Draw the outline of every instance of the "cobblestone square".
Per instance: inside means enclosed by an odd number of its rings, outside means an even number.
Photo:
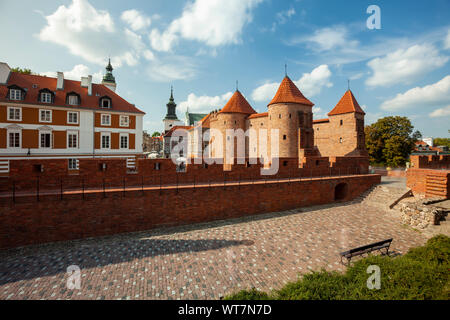
[[[296,280],[299,274],[322,269],[343,271],[345,267],[340,262],[338,253],[349,248],[388,238],[394,238],[391,249],[397,253],[405,253],[409,248],[423,244],[427,240],[423,234],[403,225],[390,213],[357,201],[340,205],[319,206],[226,221],[101,238],[72,241],[0,252],[0,299],[216,299],[241,289],[254,287],[263,290],[280,289],[286,282]],[[73,264],[81,268],[81,288],[72,290],[67,287],[68,274],[65,270]]]

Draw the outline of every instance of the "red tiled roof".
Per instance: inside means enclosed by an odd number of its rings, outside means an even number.
[[[248,118],[249,119],[264,117],[267,117],[268,116],[268,112],[264,112],[266,113],[259,113],[250,115]]]
[[[189,130],[193,128],[193,126],[174,126],[165,134],[163,135],[166,137],[171,137],[174,131],[178,129],[182,129]]]
[[[230,99],[224,107],[220,112],[223,113],[234,113],[253,114],[257,112],[252,108],[248,102],[238,90],[236,90],[232,97]]]
[[[358,103],[351,90],[347,90],[346,92],[335,107],[328,114],[328,116],[342,114],[349,113],[353,113],[353,112],[357,113],[366,114],[365,113],[361,108]]]
[[[414,143],[417,145],[429,145],[427,143],[421,140]]]
[[[16,85],[26,90],[25,100],[13,101],[14,102],[25,103],[38,105],[55,106],[104,110],[100,105],[99,101],[100,97],[107,96],[111,98],[112,106],[110,110],[114,111],[145,114],[140,110],[122,98],[117,94],[105,86],[100,84],[92,84],[92,95],[88,96],[88,88],[81,86],[81,81],[77,81],[64,79],[64,90],[56,90],[57,80],[56,78],[34,75],[28,75],[15,72],[11,72],[7,85],[0,85],[0,102],[12,102],[7,98],[8,92],[8,86],[12,85]],[[54,103],[42,103],[38,101],[39,91],[46,88],[55,93]],[[74,92],[80,95],[81,101],[80,105],[74,106],[66,104],[66,95],[71,92]]]
[[[211,113],[208,114],[201,119],[197,124],[198,125],[202,125],[202,127],[209,128],[210,124],[210,119]]]
[[[313,106],[314,104],[306,98],[288,76],[285,76],[280,85],[277,92],[272,100],[268,105],[269,106],[273,104],[280,103],[293,103],[302,104],[306,105]]]
[[[313,123],[324,123],[329,122],[329,119],[327,118],[325,119],[321,119],[313,120]]]

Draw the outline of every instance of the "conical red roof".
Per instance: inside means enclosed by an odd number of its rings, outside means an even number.
[[[365,113],[359,105],[351,90],[347,90],[346,92],[335,107],[328,114],[328,116],[355,112],[356,113],[360,113],[365,115]]]
[[[293,103],[302,104],[306,105],[313,106],[314,104],[306,98],[288,76],[285,76],[280,85],[277,92],[272,100],[269,104],[269,106],[273,104],[280,103]]]
[[[236,90],[232,97],[230,99],[224,107],[220,112],[225,113],[234,113],[253,114],[257,112],[251,107],[251,106],[248,102],[238,90]]]

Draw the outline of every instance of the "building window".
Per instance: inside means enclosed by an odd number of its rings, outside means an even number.
[[[68,159],[68,169],[71,170],[79,170],[79,160],[77,159]]]
[[[8,131],[8,147],[11,148],[20,148],[21,146],[20,131]]]
[[[279,119],[281,119],[281,114],[279,114]]]
[[[68,124],[78,124],[78,112],[68,112],[67,119]]]
[[[126,135],[120,135],[120,148],[123,149],[128,149],[128,135],[124,134]]]
[[[339,142],[342,143],[343,142],[343,138],[341,137],[340,136]]]
[[[285,135],[283,135],[283,140],[286,140],[287,138],[287,136]]]
[[[50,110],[40,110],[40,122],[45,122],[50,123],[52,120],[52,111]]]
[[[68,148],[78,148],[78,133],[76,132],[68,132],[67,135],[68,142],[67,143]]]
[[[101,148],[104,149],[110,149],[110,134],[108,133],[102,133],[101,136]]]
[[[13,107],[8,107],[8,115],[7,120],[12,121],[21,121],[22,117],[21,110],[21,108]]]
[[[288,161],[283,161],[283,166],[287,166],[288,165]]]
[[[110,126],[111,124],[111,115],[103,114],[101,116],[101,125],[104,126]]]
[[[120,126],[123,127],[128,127],[129,125],[129,116],[120,116]]]
[[[51,148],[51,133],[40,133],[40,148]]]
[[[51,103],[52,101],[52,97],[51,93],[46,92],[42,92],[40,96],[40,102],[45,103]]]
[[[79,96],[73,95],[69,95],[68,98],[68,104],[71,105],[77,105],[79,104],[78,97]]]
[[[111,108],[111,103],[110,99],[106,98],[102,98],[104,99],[101,99],[101,107],[104,108]]]
[[[161,163],[158,162],[154,163],[154,170],[158,170],[159,172],[160,168],[160,164]]]
[[[340,120],[340,124],[342,127],[343,124],[343,120]]]
[[[10,89],[10,93],[9,96],[10,100],[21,100],[22,98],[22,91],[18,89]]]

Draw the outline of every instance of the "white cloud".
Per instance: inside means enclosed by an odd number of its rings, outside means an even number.
[[[299,80],[294,82],[303,94],[307,97],[311,97],[319,94],[324,87],[330,87],[333,85],[330,81],[331,74],[332,74],[327,65],[321,65],[316,68],[310,73],[304,73]],[[265,101],[269,100],[273,98],[279,86],[279,83],[274,82],[272,83],[266,83],[260,86],[253,91],[251,96],[254,101]]]
[[[81,80],[81,77],[85,77],[89,75],[93,75],[93,82],[96,83],[100,83],[103,75],[101,71],[92,74],[90,68],[85,65],[81,64],[80,64],[73,66],[72,70],[64,71],[64,78],[67,79],[79,81]],[[50,71],[50,72],[39,73],[43,75],[50,77],[57,77],[57,73],[55,72]]]
[[[407,49],[400,49],[394,52],[388,54],[384,57],[380,58],[376,58],[368,62],[368,66],[372,69],[372,76],[367,79],[366,84],[373,87],[376,86],[388,86],[400,83],[408,84],[419,78],[421,76],[442,66],[448,61],[449,57],[440,55],[438,50],[432,45],[424,44],[422,45],[416,45],[412,46]]]
[[[111,56],[112,63],[114,67],[119,67],[125,63],[131,66],[136,65],[143,54],[144,50],[148,50],[142,40],[141,36],[128,29],[117,29],[112,18],[108,12],[103,10],[98,10],[91,5],[87,0],[73,0],[71,4],[67,6],[62,5],[53,13],[45,17],[47,21],[47,25],[40,30],[38,37],[41,41],[52,42],[67,48],[72,54],[81,57],[87,61],[104,66],[108,56]]]
[[[444,41],[444,48],[446,49],[450,49],[450,30],[448,30],[447,35]]]
[[[407,108],[422,107],[436,107],[450,103],[450,74],[439,81],[433,84],[422,87],[416,87],[398,95],[394,98],[385,102],[381,105],[381,109],[393,111]]]
[[[450,116],[450,105],[448,106],[434,110],[433,112],[428,115],[432,118],[442,117],[446,117]]]
[[[148,69],[148,74],[152,80],[160,82],[170,82],[176,80],[186,80],[191,79],[195,77],[197,73],[197,69],[196,67],[189,58],[182,56],[168,56],[161,59],[155,59],[151,65]]]
[[[243,27],[252,20],[251,12],[262,0],[196,0],[186,5],[181,16],[173,21],[165,31],[161,32],[157,29],[153,29],[149,36],[152,47],[156,50],[161,51],[170,51],[180,38],[202,42],[210,46],[214,47],[222,45],[239,43]]]
[[[198,96],[193,93],[189,94],[186,101],[184,101],[179,104],[179,108],[181,112],[185,112],[189,107],[189,111],[194,112],[200,112],[207,113],[215,109],[221,109],[226,104],[233,94],[232,92],[228,92],[224,94],[219,96],[208,96],[204,95],[202,96]]]
[[[122,20],[128,24],[133,31],[138,31],[146,28],[150,26],[151,22],[151,19],[144,14],[134,9],[130,9],[132,10],[127,10],[122,13],[121,18]]]
[[[279,24],[285,24],[289,19],[291,17],[296,14],[296,13],[295,9],[291,7],[289,10],[282,11],[277,13],[276,15],[276,19]]]
[[[316,30],[313,35],[305,37],[303,36],[294,38],[289,41],[289,44],[293,45],[301,43],[305,43],[309,45],[313,50],[320,51],[326,51],[333,50],[337,48],[347,47],[345,48],[354,47],[358,46],[358,41],[349,39],[349,33],[347,27],[343,26],[335,26],[333,27],[327,27],[320,29]]]

